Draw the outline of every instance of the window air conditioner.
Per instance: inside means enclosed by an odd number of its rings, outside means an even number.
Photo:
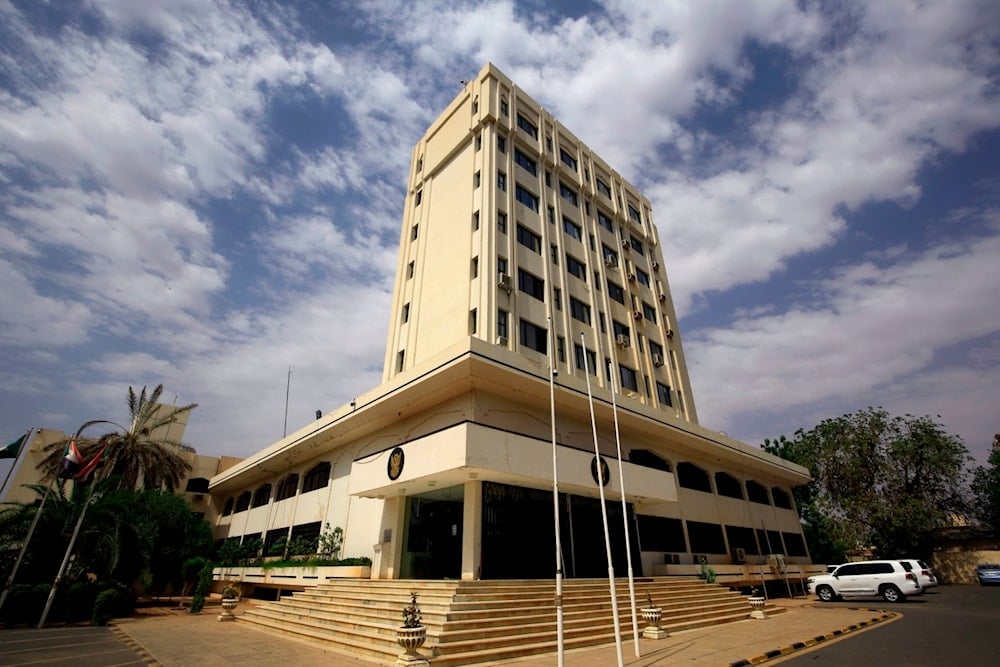
[[[666,328],[665,334],[667,338],[671,338],[675,335],[673,330],[668,328],[667,330]]]
[[[634,312],[634,319],[638,321],[643,319],[643,314],[641,311],[637,310],[635,311]]]
[[[653,261],[651,265],[652,269],[655,271],[659,269],[659,263],[655,261]]]
[[[505,289],[509,293],[511,290],[511,279],[509,274],[503,273],[498,273],[498,285],[501,289]]]
[[[658,294],[658,300],[661,302],[665,302],[666,300],[666,295],[662,292]]]
[[[627,277],[627,278],[630,282],[634,282],[636,279],[636,274],[632,273],[629,273]]]
[[[505,336],[498,336],[496,340],[496,344],[500,346],[506,346],[508,343],[508,338]]]
[[[629,347],[630,343],[630,337],[623,334],[616,335],[616,344],[622,348]]]
[[[630,243],[628,239],[623,238],[622,240],[621,238],[621,244],[623,248],[628,248],[630,247]]]
[[[652,353],[652,362],[654,366],[659,367],[663,366],[664,361],[662,355],[658,353]]]
[[[614,257],[610,256],[605,258],[605,263],[606,267],[611,268],[617,268],[618,264],[617,259]]]

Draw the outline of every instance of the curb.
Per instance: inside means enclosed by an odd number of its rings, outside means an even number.
[[[161,663],[155,660],[151,654],[146,649],[133,639],[123,630],[116,624],[111,624],[110,628],[114,634],[132,650],[138,655],[139,659],[144,661],[148,667],[162,667]]]
[[[900,614],[893,612],[876,609],[870,609],[850,608],[859,611],[868,611],[880,614],[865,621],[855,623],[838,630],[787,646],[769,651],[759,655],[730,663],[728,667],[747,667],[751,665],[758,665],[773,659],[786,656],[797,651],[813,647],[830,640],[841,637],[860,630],[872,627],[877,624],[899,618]]]

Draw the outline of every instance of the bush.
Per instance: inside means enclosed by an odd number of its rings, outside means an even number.
[[[37,623],[47,595],[47,590],[41,598],[35,592],[35,586],[30,584],[18,584],[10,587],[2,612],[3,623],[8,626],[22,624]]]
[[[192,603],[190,613],[198,613],[204,608],[206,597],[211,586],[214,568],[212,562],[206,562],[198,576],[198,582],[192,599]]]
[[[96,582],[84,581],[72,584],[67,590],[65,608],[65,618],[67,622],[77,622],[86,620],[91,617],[100,588]]]
[[[130,596],[121,589],[116,587],[103,590],[96,596],[91,623],[96,626],[105,626],[111,618],[117,617],[128,616],[131,612]]]

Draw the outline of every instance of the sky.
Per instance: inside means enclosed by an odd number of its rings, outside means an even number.
[[[599,1],[269,1],[0,0],[0,436],[5,444],[33,425],[72,432],[87,419],[127,420],[126,389],[163,384],[166,403],[197,403],[184,438],[202,454],[248,456],[380,383],[411,147],[467,81],[491,61],[651,199],[701,424],[754,445],[869,406],[937,419],[982,462],[1000,423],[1000,7],[994,0],[834,2],[612,0]]]

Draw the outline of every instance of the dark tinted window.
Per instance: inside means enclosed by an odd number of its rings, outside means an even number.
[[[682,462],[677,464],[677,472],[678,482],[681,487],[691,489],[707,492],[711,492],[711,488],[708,473],[692,463],[686,462]],[[693,551],[701,551],[698,548]]]

